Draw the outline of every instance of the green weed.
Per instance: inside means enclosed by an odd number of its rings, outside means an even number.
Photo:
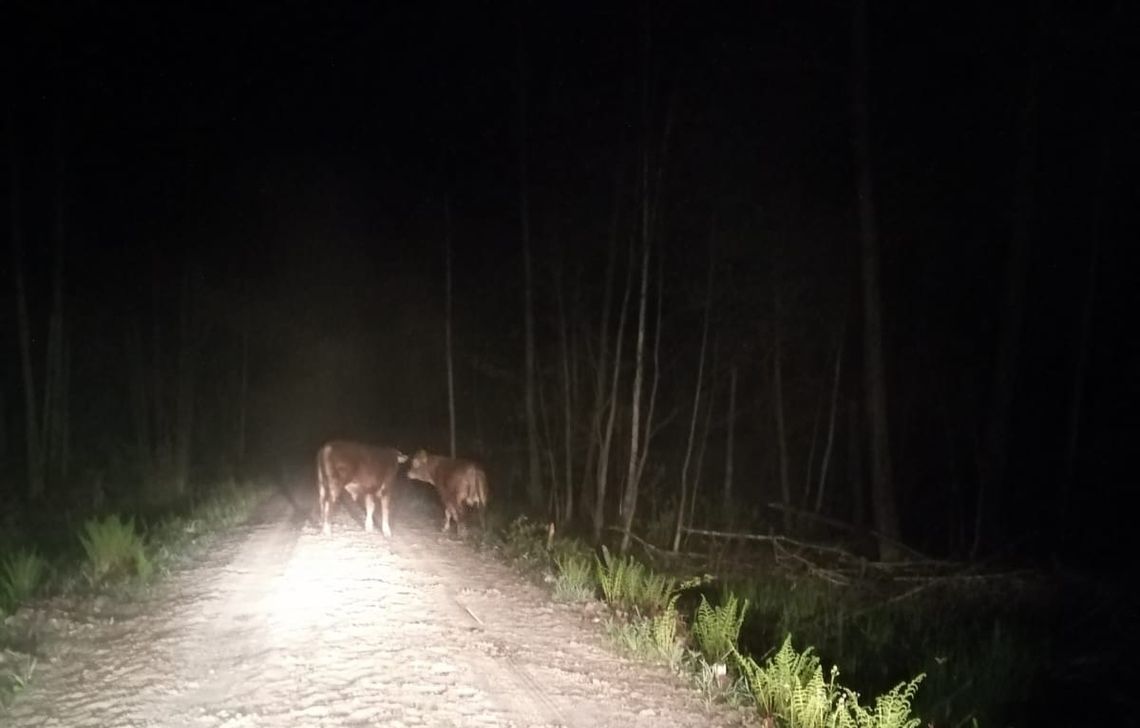
[[[585,601],[593,598],[597,585],[591,563],[587,558],[573,553],[561,553],[555,555],[555,564],[557,568],[557,574],[554,585],[554,596],[556,600],[570,602]]]
[[[123,522],[116,513],[103,519],[89,519],[78,536],[86,555],[85,575],[93,586],[110,579],[129,577],[149,578],[153,570],[153,566],[147,554],[143,537],[136,532],[133,518]]]
[[[730,594],[723,604],[712,608],[703,594],[694,617],[692,632],[697,645],[707,660],[712,663],[722,663],[737,646],[739,635],[748,607],[748,601],[739,602],[734,594]]]
[[[46,561],[33,550],[22,550],[7,556],[0,565],[0,611],[13,612],[20,605],[32,597],[43,581],[47,568]]]

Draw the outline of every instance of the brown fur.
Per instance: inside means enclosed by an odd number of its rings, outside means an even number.
[[[407,461],[407,456],[394,448],[373,446],[351,441],[332,441],[321,447],[317,455],[318,491],[321,515],[322,529],[325,534],[331,534],[331,511],[337,504],[341,491],[346,491],[355,502],[363,497],[366,511],[365,531],[374,531],[373,516],[377,499],[380,503],[382,532],[386,538],[391,536],[388,517],[390,492],[399,464]]]
[[[445,513],[443,531],[448,532],[451,521],[455,522],[458,531],[462,529],[461,517],[466,506],[478,509],[482,526],[488,497],[487,477],[482,466],[472,460],[431,455],[421,449],[413,457],[407,473],[407,477],[428,483],[434,486],[443,504]]]

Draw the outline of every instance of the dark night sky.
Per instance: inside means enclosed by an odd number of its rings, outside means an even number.
[[[242,290],[263,308],[261,377],[291,379],[293,390],[266,386],[266,398],[288,398],[307,388],[303,373],[329,368],[383,400],[383,386],[369,380],[377,358],[387,360],[389,389],[414,389],[417,374],[437,366],[439,289],[443,196],[453,208],[461,343],[503,366],[516,366],[520,332],[516,52],[520,35],[515,3],[2,3],[7,104],[15,113],[25,188],[25,232],[33,273],[47,281],[55,119],[59,119],[66,166],[70,298],[92,328],[145,309],[152,280],[177,281],[172,272],[191,259],[212,286]],[[1000,314],[1029,47],[1043,6],[1037,3],[898,3],[871,3],[871,119],[882,244],[892,397],[900,402],[984,379]],[[733,285],[747,285],[753,261],[778,254],[790,281],[807,269],[818,275],[802,299],[842,303],[834,284],[850,270],[856,243],[849,101],[850,8],[844,1],[787,3],[657,3],[653,12],[654,124],[674,113],[662,237],[674,280],[700,279],[710,219],[718,219]],[[1029,300],[1017,411],[1021,452],[1059,449],[1091,241],[1100,236],[1102,267],[1088,389],[1086,466],[1098,473],[1095,499],[1118,498],[1125,492],[1124,454],[1138,436],[1135,413],[1135,275],[1125,264],[1137,194],[1125,181],[1138,119],[1126,63],[1123,12],[1110,21],[1108,3],[1054,4],[1044,35]],[[522,35],[527,63],[528,133],[535,239],[541,251],[555,239],[596,253],[609,228],[615,161],[633,153],[638,123],[639,3],[531,3]],[[395,416],[377,425],[369,399],[340,386],[347,426],[395,431]],[[419,433],[437,427],[439,395],[432,391],[427,414],[411,406],[421,395],[397,398],[404,425]],[[1026,458],[1022,498],[1057,463]],[[6,396],[16,399],[17,370],[8,366]],[[939,384],[922,378],[933,369],[954,373]],[[0,319],[11,332],[11,307],[5,302]]]

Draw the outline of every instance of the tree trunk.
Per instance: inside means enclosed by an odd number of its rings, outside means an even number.
[[[812,420],[811,438],[805,467],[804,484],[801,491],[800,504],[800,511],[806,510],[812,490],[812,476],[814,472],[815,456],[819,442],[819,427],[824,405],[825,393],[820,391]]]
[[[841,328],[836,347],[836,355],[831,397],[831,403],[826,441],[821,466],[814,507],[815,514],[821,513],[827,480],[828,470],[833,447],[841,377],[843,351],[844,347],[846,331],[846,320]]]
[[[608,483],[609,461],[617,409],[617,402],[624,346],[623,347],[624,331],[628,316],[629,301],[632,290],[632,281],[634,245],[631,237],[628,246],[627,265],[625,285],[619,316],[618,326],[614,342],[614,358],[607,406],[608,410],[598,454],[594,507],[592,523],[594,542],[600,542],[604,527],[605,499]]]
[[[786,535],[792,532],[792,508],[788,460],[787,439],[785,425],[782,362],[782,348],[781,303],[778,291],[774,288],[774,343],[772,377],[773,397],[773,410],[776,428],[779,481],[781,495],[783,528]]]
[[[17,324],[24,395],[25,425],[25,449],[28,496],[36,499],[43,494],[45,476],[43,466],[40,421],[32,356],[31,328],[23,266],[23,256],[21,214],[21,181],[18,157],[19,146],[16,140],[15,117],[10,107],[8,113],[10,164],[10,227]]]
[[[1014,399],[1021,335],[1023,327],[1028,265],[1032,236],[1032,214],[1034,202],[1033,180],[1036,166],[1038,88],[1040,83],[1040,59],[1045,28],[1043,18],[1039,17],[1029,54],[1029,69],[1019,120],[1019,148],[1014,180],[1013,221],[1007,260],[1007,280],[1006,299],[1002,309],[1002,322],[993,369],[992,404],[985,424],[975,531],[970,556],[975,559],[994,534],[989,533],[1002,518],[1009,457],[1009,431]]]
[[[196,350],[197,346],[196,315],[191,272],[188,267],[184,272],[183,277],[180,306],[179,341],[176,376],[175,411],[176,420],[172,440],[174,447],[173,478],[173,495],[177,498],[184,496],[188,488],[193,429]]]
[[[67,427],[66,384],[66,348],[64,302],[64,288],[66,253],[66,170],[61,112],[57,107],[55,130],[55,193],[52,237],[55,250],[52,295],[52,312],[50,322],[48,355],[45,368],[45,402],[43,410],[44,473],[48,481],[60,482],[66,471],[64,439]]]
[[[852,502],[852,512],[851,519],[857,533],[863,535],[866,524],[864,476],[863,469],[863,462],[864,444],[861,437],[862,429],[858,400],[850,400],[847,404],[847,452],[848,478]]]
[[[710,397],[705,408],[705,415],[703,420],[695,464],[693,469],[694,473],[691,481],[689,505],[686,523],[688,528],[693,528],[695,516],[695,507],[699,487],[702,481],[703,465],[711,430],[711,424],[714,407],[714,402]],[[716,347],[714,340],[714,363]]]
[[[445,198],[444,207],[444,215],[445,233],[444,237],[445,257],[445,353],[447,376],[449,419],[449,437],[450,457],[456,457],[456,416],[454,382],[454,371],[452,341],[452,250],[450,209],[449,202]],[[528,342],[528,346],[532,346],[534,342]]]
[[[899,560],[903,555],[896,545],[899,539],[899,523],[891,465],[881,303],[879,245],[872,183],[868,77],[868,21],[867,0],[855,0],[853,23],[854,70],[853,79],[854,151],[860,228],[864,322],[864,361],[865,389],[871,448],[872,502],[875,530],[883,537],[879,541],[879,558],[885,561]]]
[[[635,363],[633,389],[631,394],[630,447],[626,482],[622,500],[623,532],[620,551],[624,554],[628,549],[633,518],[638,498],[639,480],[639,459],[641,415],[641,400],[644,371],[644,360],[646,317],[648,302],[648,294],[650,247],[648,239],[643,239],[637,332],[635,354]]]
[[[243,312],[241,354],[238,406],[237,464],[240,471],[244,473],[246,455],[249,366],[249,348],[250,316],[248,303]]]
[[[533,297],[532,258],[530,231],[527,143],[527,97],[523,40],[520,36],[517,55],[518,69],[518,115],[519,127],[518,158],[520,185],[520,215],[523,264],[525,349],[524,364],[525,408],[528,454],[528,479],[526,485],[527,498],[532,509],[540,509],[544,501],[544,490],[541,467],[539,436],[536,406],[536,364]]]
[[[689,470],[695,442],[697,424],[705,379],[704,371],[707,352],[710,323],[712,289],[714,277],[714,261],[710,251],[710,255],[706,280],[706,289],[696,382],[694,390],[692,414],[690,420],[685,452],[681,472],[681,490],[673,536],[672,549],[674,553],[679,552],[686,511],[686,506],[691,487],[689,476]]]
[[[559,482],[555,443],[542,378],[539,378],[537,384],[539,418],[542,428],[541,434],[543,439],[542,450],[546,457],[550,487],[547,493],[547,502],[548,514],[556,523],[562,523],[561,510],[562,502],[559,497]]]
[[[2,466],[9,456],[9,438],[8,423],[7,419],[8,415],[7,401],[5,393],[0,388],[0,466]]]
[[[1065,451],[1063,476],[1058,486],[1055,508],[1055,517],[1058,523],[1057,549],[1062,552],[1066,544],[1064,529],[1059,527],[1069,519],[1071,489],[1078,484],[1077,468],[1084,401],[1085,378],[1093,332],[1093,314],[1096,308],[1101,240],[1104,235],[1103,202],[1107,190],[1106,183],[1112,162],[1112,105],[1115,77],[1111,69],[1117,68],[1117,33],[1122,26],[1119,21],[1124,2],[1117,0],[1104,25],[1101,45],[1106,56],[1099,88],[1101,135],[1099,162],[1095,183],[1094,209],[1091,216],[1093,233],[1077,347],[1077,359],[1074,367]]]
[[[148,400],[148,393],[153,391],[149,388],[144,350],[144,342],[136,322],[127,333],[126,346],[129,376],[128,387],[135,438],[135,461],[139,469],[138,476],[145,480],[154,475],[152,459],[155,448],[151,419],[151,406]]]
[[[594,398],[591,414],[589,439],[581,489],[582,497],[581,507],[584,513],[596,513],[586,478],[598,472],[597,459],[603,436],[602,429],[608,399],[606,394],[609,368],[609,329],[613,298],[613,285],[616,268],[616,252],[618,247],[621,198],[620,171],[615,177],[615,195],[604,283],[603,302],[598,340],[599,350],[594,375]],[[597,481],[595,476],[594,486],[596,490]]]
[[[736,408],[736,394],[738,370],[735,364],[730,367],[729,378],[728,413],[726,425],[725,456],[723,489],[722,512],[727,526],[732,524],[732,503],[734,468],[734,451]]]
[[[655,433],[654,427],[661,374],[660,357],[660,346],[662,337],[663,315],[663,306],[664,270],[663,255],[658,255],[657,260],[657,292],[655,304],[656,315],[654,324],[652,362],[653,370],[653,377],[650,385],[647,406],[647,410],[642,429],[643,434],[636,474],[636,482],[641,483],[644,475],[645,468],[650,452],[651,443]]]
[[[572,397],[571,357],[563,280],[564,272],[564,258],[560,249],[558,270],[555,283],[561,368],[563,411],[563,465],[564,499],[562,513],[562,523],[570,523],[573,518],[574,489],[573,446],[573,429],[574,403]]]

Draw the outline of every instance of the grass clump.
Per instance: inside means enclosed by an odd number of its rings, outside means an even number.
[[[677,589],[677,582],[675,578],[653,572],[630,556],[615,558],[603,544],[601,557],[595,557],[597,579],[606,601],[620,611],[635,612],[643,616],[652,616],[667,610]]]
[[[47,562],[33,550],[21,550],[6,557],[0,565],[0,612],[13,612],[23,603],[32,597],[42,583],[47,570]]]
[[[512,560],[530,564],[545,563],[549,556],[546,544],[548,526],[532,521],[524,516],[520,516],[508,525],[503,535],[503,551]]]
[[[628,619],[611,619],[606,625],[606,632],[622,652],[646,661],[666,664],[674,668],[681,663],[685,653],[684,645],[678,634],[678,616],[675,610],[666,610],[652,617],[634,616]]]
[[[0,711],[7,709],[11,704],[17,694],[24,690],[32,677],[37,663],[35,657],[5,649],[0,651]]]
[[[572,553],[561,553],[554,556],[557,573],[554,584],[554,598],[566,602],[575,602],[586,601],[594,597],[597,584],[592,566],[589,559],[580,555]]]
[[[101,519],[88,519],[78,537],[86,555],[85,574],[91,585],[97,585],[109,579],[132,577],[148,579],[154,569],[146,551],[144,538],[136,531],[133,517],[123,522],[117,513]]]

